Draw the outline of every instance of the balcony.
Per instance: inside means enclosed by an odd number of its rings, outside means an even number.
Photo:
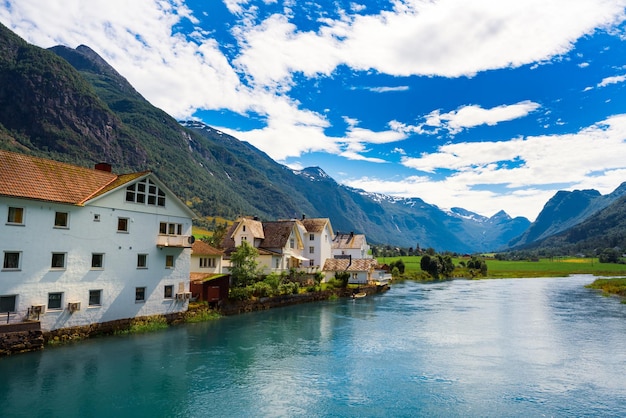
[[[157,247],[189,248],[191,248],[195,238],[190,235],[158,235],[157,240]]]

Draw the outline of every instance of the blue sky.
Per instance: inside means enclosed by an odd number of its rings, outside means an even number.
[[[513,216],[526,216],[532,221],[555,191],[593,188],[608,194],[626,179],[626,0],[324,0],[318,1],[274,0],[132,0],[0,0],[0,21],[28,41],[40,47],[89,45],[128,79],[146,99],[178,119],[195,118],[257,146],[279,162],[295,169],[317,165],[339,182],[371,192],[423,199],[442,208],[459,206],[490,217],[501,209]]]

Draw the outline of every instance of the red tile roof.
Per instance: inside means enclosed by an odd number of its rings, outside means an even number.
[[[132,180],[148,174],[148,172],[135,173],[126,175],[116,175],[110,172],[86,168],[69,164],[27,155],[0,150],[0,195],[14,197],[78,205],[82,205],[88,200],[122,185]]]

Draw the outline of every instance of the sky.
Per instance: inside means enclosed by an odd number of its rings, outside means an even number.
[[[488,217],[500,211],[534,220],[546,202],[559,190],[595,189],[606,195],[626,180],[626,0],[208,0],[0,0],[0,21],[31,44],[46,48],[56,45],[91,47],[125,77],[147,100],[179,120],[196,119],[250,143],[293,170],[318,165],[339,183],[367,191],[402,197],[418,197],[441,208],[461,207]]]

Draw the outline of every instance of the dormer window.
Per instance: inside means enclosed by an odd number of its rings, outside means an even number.
[[[165,194],[151,179],[144,179],[126,187],[126,201],[128,202],[165,207]]]

